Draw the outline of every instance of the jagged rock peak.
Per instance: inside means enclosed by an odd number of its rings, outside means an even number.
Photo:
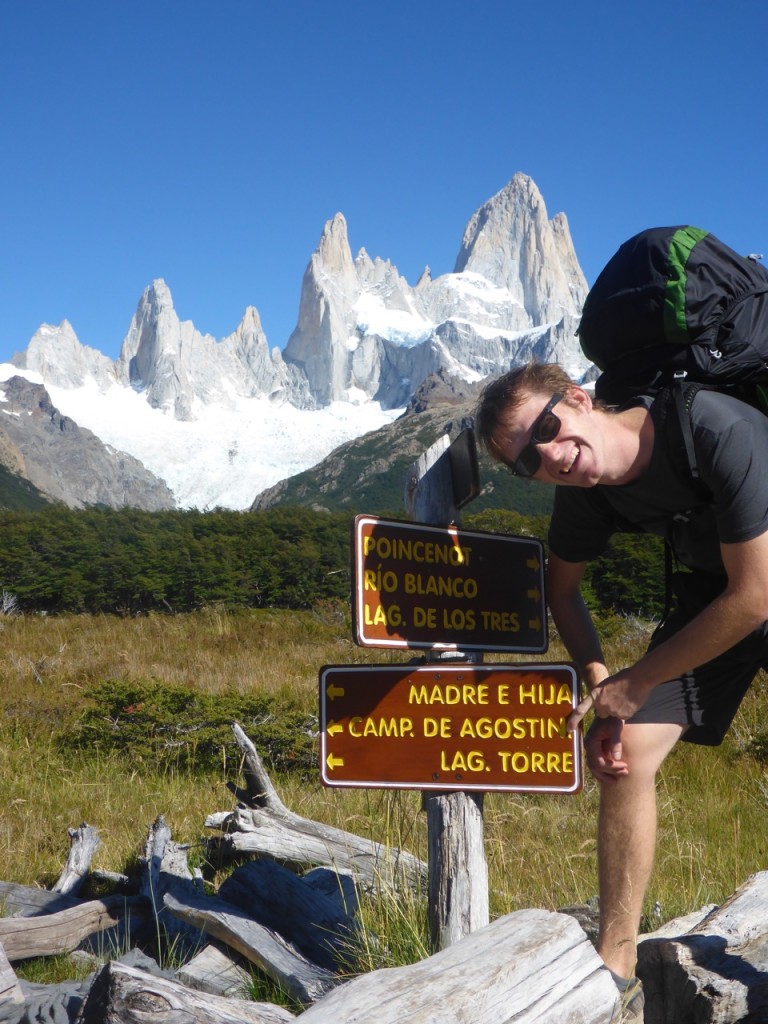
[[[45,384],[67,388],[79,387],[89,377],[95,379],[103,390],[115,379],[112,361],[100,352],[81,343],[69,321],[65,319],[57,326],[44,323],[38,329],[30,341],[25,351],[14,355],[11,361],[18,368],[32,371],[39,374]]]
[[[588,287],[577,262],[565,214],[560,213],[550,222],[542,195],[533,180],[523,173],[517,173],[506,186],[478,209],[468,222],[456,262],[455,273],[477,272],[497,286],[507,289],[526,309],[534,326],[556,322],[564,315],[579,316]]]
[[[338,275],[354,274],[354,264],[348,239],[347,224],[343,215],[339,212],[325,224],[321,238],[313,260],[321,265],[325,271]]]
[[[121,381],[144,393],[149,403],[181,420],[194,420],[199,405],[219,404],[231,409],[237,397],[287,397],[290,401],[296,393],[304,398],[303,382],[296,380],[285,365],[278,349],[270,354],[258,311],[252,306],[248,306],[236,331],[219,341],[197,330],[191,321],[180,321],[174,308],[170,290],[162,279],[156,279],[143,293],[123,344],[117,366]]]

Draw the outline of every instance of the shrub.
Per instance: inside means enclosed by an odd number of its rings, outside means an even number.
[[[220,771],[226,763],[226,751],[232,747],[231,724],[238,721],[253,740],[267,763],[276,771],[295,770],[307,775],[316,769],[317,718],[287,701],[280,703],[271,695],[232,692],[221,694],[205,693],[181,686],[172,686],[153,680],[142,682],[118,680],[105,680],[94,685],[87,694],[88,704],[75,727],[58,740],[63,747],[108,754],[119,753],[131,769],[151,765],[154,770],[169,767],[198,772]]]

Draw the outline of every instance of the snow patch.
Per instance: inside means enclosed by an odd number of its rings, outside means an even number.
[[[47,386],[52,402],[65,415],[96,434],[107,445],[138,458],[144,466],[169,486],[179,507],[206,510],[215,508],[248,509],[259,492],[316,464],[339,445],[393,421],[403,410],[385,410],[370,400],[339,402],[321,410],[304,411],[287,404],[277,405],[266,398],[237,398],[230,410],[217,406],[196,405],[196,421],[180,421],[148,404],[143,396],[130,388],[113,383],[105,393],[91,377],[79,388],[69,389]],[[35,375],[12,368],[16,372],[30,379]]]

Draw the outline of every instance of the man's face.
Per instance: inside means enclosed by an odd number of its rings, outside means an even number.
[[[528,393],[520,405],[505,417],[495,435],[495,441],[504,452],[506,457],[516,461],[519,473],[547,482],[570,486],[591,487],[600,481],[605,462],[605,448],[601,430],[588,395],[578,387],[561,398],[535,393]]]

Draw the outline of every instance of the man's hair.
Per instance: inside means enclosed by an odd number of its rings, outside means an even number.
[[[540,394],[548,398],[557,393],[566,394],[575,383],[559,365],[552,363],[537,363],[531,362],[508,372],[490,382],[482,392],[474,414],[475,432],[480,442],[493,459],[510,466],[512,462],[505,453],[506,446],[500,445],[497,435],[505,430],[507,416],[522,404],[526,397],[532,394]]]

